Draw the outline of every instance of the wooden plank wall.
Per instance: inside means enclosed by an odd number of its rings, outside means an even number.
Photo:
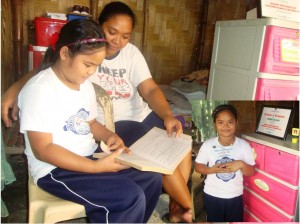
[[[219,20],[238,19],[244,18],[248,2],[254,0],[122,0],[133,9],[137,17],[137,24],[135,28],[133,37],[131,41],[141,50],[147,61],[153,77],[158,84],[168,84],[182,75],[187,74],[199,68],[207,66],[210,62],[213,41],[215,21]],[[34,44],[35,38],[33,24],[33,20],[36,16],[40,16],[47,12],[55,12],[68,13],[74,4],[97,8],[94,12],[93,16],[95,20],[105,4],[113,0],[1,0],[2,14],[1,24],[2,68],[2,77],[1,94],[19,77],[15,75],[16,71],[15,60],[13,56],[12,42],[13,30],[12,22],[14,15],[14,2],[20,2],[22,7],[23,31],[21,39],[22,44],[22,65],[23,73],[27,72],[28,47],[28,43]],[[199,23],[205,24],[205,42],[203,46],[203,57],[199,58]],[[200,12],[206,1],[208,5],[207,21],[201,21]]]
[[[14,81],[14,76],[13,78],[14,71],[13,67],[14,69],[13,62],[14,62],[13,55],[13,41],[12,43],[13,38],[12,27],[13,27],[12,22],[13,22],[12,17],[12,5],[10,4],[10,0],[2,0],[1,3],[1,96],[3,92],[3,91],[7,89]]]

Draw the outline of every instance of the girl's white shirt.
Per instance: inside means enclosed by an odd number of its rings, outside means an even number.
[[[29,170],[35,182],[55,168],[54,166],[36,159],[33,153],[28,138],[27,131],[33,131],[51,133],[53,137],[53,143],[57,144],[81,156],[91,156],[97,147],[89,126],[87,122],[96,118],[97,114],[97,107],[95,93],[94,89],[91,83],[87,81],[80,85],[80,90],[76,91],[71,89],[61,82],[54,73],[52,69],[48,68],[30,79],[26,84],[19,94],[20,122],[20,131],[24,133],[25,141],[25,153],[28,159]]]
[[[222,146],[219,142],[217,137],[207,140],[203,143],[197,156],[195,161],[198,163],[208,165],[206,166],[211,167],[217,163],[224,163],[229,162],[233,160],[241,160],[250,165],[255,165],[253,149],[252,151],[250,144],[241,138],[235,137],[235,141],[233,145],[229,146]],[[243,194],[243,174],[239,169],[237,172],[229,173],[208,174],[205,180],[204,192],[212,196],[220,198],[231,198],[239,196]]]

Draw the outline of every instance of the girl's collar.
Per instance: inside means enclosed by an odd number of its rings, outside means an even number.
[[[229,143],[223,144],[221,143],[219,139],[219,137],[217,137],[218,144],[221,146],[226,147],[233,146],[235,142],[236,138],[235,135],[233,140],[234,141],[232,141],[228,144]]]

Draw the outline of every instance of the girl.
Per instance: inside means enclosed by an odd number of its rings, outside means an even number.
[[[20,130],[24,133],[26,146],[25,153],[28,159],[28,166],[35,183],[44,190],[58,197],[84,205],[88,219],[91,223],[117,222],[136,223],[147,222],[155,207],[161,192],[161,175],[156,173],[142,172],[127,167],[115,162],[114,158],[124,150],[128,151],[120,137],[115,134],[96,121],[97,109],[95,94],[92,84],[86,80],[91,76],[102,62],[106,54],[106,42],[100,28],[97,23],[87,20],[73,20],[67,23],[61,30],[57,43],[47,49],[39,73],[30,80],[21,91],[19,97],[20,119],[21,123]],[[97,147],[96,141],[105,141],[112,150],[119,149],[105,158],[96,160],[91,158]]]
[[[116,122],[116,132],[124,141],[127,146],[129,146],[155,126],[166,129],[169,134],[175,130],[178,136],[182,131],[181,123],[174,117],[164,96],[157,84],[153,80],[145,59],[139,50],[133,44],[129,43],[136,21],[133,11],[125,4],[121,2],[111,2],[105,6],[100,15],[98,21],[105,35],[108,45],[106,51],[106,57],[98,68],[97,72],[88,79],[101,86],[111,97],[114,109],[114,119]],[[170,195],[169,213],[166,217],[171,222],[192,222],[192,202],[187,183],[191,173],[191,153],[189,153],[181,163],[172,175],[163,175],[163,185],[164,191]],[[27,78],[26,76],[11,87],[5,94],[2,99],[2,118],[8,127],[11,123],[8,114],[9,107],[14,107],[15,95],[20,89]],[[97,120],[102,123],[104,119],[103,110],[99,107]],[[16,109],[13,109],[13,115]]]
[[[243,175],[250,176],[254,174],[254,166],[255,164],[252,150],[249,144],[244,140],[235,136],[235,132],[237,127],[237,111],[232,105],[220,105],[213,111],[212,115],[214,123],[218,136],[204,142],[196,159],[195,170],[198,172],[207,176],[205,180],[204,191],[204,205],[207,215],[207,222],[242,222],[243,218],[243,203],[242,199],[243,189]]]

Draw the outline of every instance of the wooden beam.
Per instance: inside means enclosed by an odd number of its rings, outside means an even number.
[[[14,17],[13,28],[13,34],[14,52],[15,58],[14,56],[15,64],[15,68],[14,81],[16,81],[24,74],[23,61],[23,10],[23,0],[13,0],[13,7],[14,5],[13,12]]]
[[[99,0],[90,0],[91,12],[91,13],[93,20],[97,21],[98,22],[99,13],[98,12],[98,4]]]

